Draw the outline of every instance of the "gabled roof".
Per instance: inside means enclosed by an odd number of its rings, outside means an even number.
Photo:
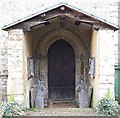
[[[97,21],[101,21],[101,22],[106,24],[107,25],[112,27],[112,28],[117,30],[118,28],[119,30],[119,25],[118,27],[117,23],[112,22],[106,19],[99,16],[97,16],[85,10],[81,10],[83,9],[79,8],[79,6],[76,6],[78,7],[70,5],[67,3],[59,3],[61,4],[57,4],[53,6],[46,9],[40,11],[36,13],[32,14],[31,15],[21,19],[17,20],[17,21],[4,26],[2,29],[4,30],[8,30],[8,29],[13,27],[14,26],[26,21],[28,21],[28,20],[40,15],[50,11],[58,8],[62,6],[64,6],[71,9],[81,13],[88,16],[89,17],[90,17],[97,20]]]

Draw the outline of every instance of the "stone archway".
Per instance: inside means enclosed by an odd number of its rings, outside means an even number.
[[[63,29],[58,28],[57,30],[55,26],[53,29],[50,29],[39,36],[37,37],[39,37],[35,44],[34,51],[34,55],[33,53],[35,60],[34,59],[35,65],[35,74],[34,81],[35,79],[35,84],[37,84],[39,79],[42,78],[44,80],[45,94],[44,93],[45,100],[45,104],[48,105],[49,101],[49,91],[48,80],[49,76],[48,72],[49,70],[48,63],[49,63],[47,59],[48,59],[48,54],[47,56],[50,47],[51,47],[52,44],[62,38],[66,42],[73,48],[75,55],[75,86],[74,88],[75,92],[73,93],[75,98],[75,101],[78,101],[78,96],[77,89],[80,84],[82,78],[85,81],[87,81],[87,77],[88,71],[87,73],[88,69],[85,67],[88,67],[88,57],[87,53],[88,53],[87,45],[84,43],[82,42],[84,41],[81,36],[79,32],[76,31],[71,28],[67,27],[64,29]]]

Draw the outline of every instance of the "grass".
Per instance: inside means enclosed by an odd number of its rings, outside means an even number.
[[[28,108],[24,111],[27,112],[36,112],[42,110],[39,108]]]

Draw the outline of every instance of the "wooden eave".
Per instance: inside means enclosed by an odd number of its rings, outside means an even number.
[[[51,22],[52,19],[58,18],[62,19],[67,18],[74,19],[75,21],[79,21],[84,23],[91,24],[94,28],[98,28],[98,29],[102,27],[103,28],[108,28],[114,30],[118,30],[119,28],[115,24],[111,23],[106,20],[100,18],[91,14],[71,6],[62,3],[58,5],[43,11],[37,13],[23,19],[19,20],[15,22],[5,26],[2,28],[3,30],[16,29],[23,29],[24,31],[28,31],[33,27],[48,23],[46,22]]]

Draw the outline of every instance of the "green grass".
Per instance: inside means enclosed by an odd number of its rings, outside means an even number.
[[[36,112],[42,110],[39,108],[28,108],[24,111],[27,112]]]

